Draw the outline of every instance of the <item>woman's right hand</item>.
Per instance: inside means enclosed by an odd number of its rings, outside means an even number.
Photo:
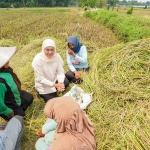
[[[68,54],[74,56],[72,57],[76,57],[76,55],[73,50],[69,49],[68,52]]]
[[[76,80],[77,79],[81,78],[81,76],[79,72],[78,71],[74,71],[75,75]]]
[[[14,118],[14,111],[12,109],[12,113],[10,115],[6,116],[11,119],[13,116]]]
[[[57,87],[57,90],[61,92],[65,90],[65,88],[64,83],[57,83],[53,85],[56,89]]]
[[[38,134],[38,138],[43,137],[46,135],[42,133],[42,132],[41,130]]]

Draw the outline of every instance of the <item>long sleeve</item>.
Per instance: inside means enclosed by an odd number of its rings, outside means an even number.
[[[57,78],[58,82],[59,82],[63,83],[65,78],[64,72],[63,65],[62,63],[58,63],[57,72]]]
[[[76,71],[76,68],[88,68],[87,54],[87,50],[85,46],[82,46],[80,49],[80,50],[76,55],[74,58],[73,56],[68,54],[68,50],[67,53],[67,63],[69,68],[72,72]],[[80,63],[77,64],[73,64],[73,62],[74,60]]]
[[[56,92],[56,88],[52,86],[56,83],[57,79],[59,81],[57,82],[62,82],[63,84],[65,76],[63,66],[63,61],[61,57],[57,52],[54,59],[55,60],[50,61],[46,61],[42,60],[41,55],[41,53],[38,53],[33,60],[32,65],[32,66],[34,70],[35,80],[35,87],[39,94],[45,94],[52,93]]]
[[[67,52],[67,63],[69,68],[72,72],[76,71],[76,70],[71,60],[71,56],[68,54],[68,50]]]
[[[82,46],[80,51],[80,55],[76,55],[75,59],[81,63],[83,63],[81,64],[87,63],[87,50],[85,46]]]
[[[0,114],[4,114],[6,116],[10,115],[12,113],[12,109],[11,109],[5,105],[4,101],[5,95],[6,90],[7,92],[6,86],[2,83],[0,83]]]
[[[44,68],[41,63],[40,59],[37,59],[37,57],[33,60],[32,65],[32,66],[34,70],[35,77],[36,79],[35,80],[44,85],[49,86],[53,86],[54,83],[51,81],[45,78],[45,73],[44,75],[43,68]]]
[[[45,134],[49,132],[50,131],[52,131],[56,129],[57,123],[52,119],[48,118],[45,123],[42,127],[42,133]]]

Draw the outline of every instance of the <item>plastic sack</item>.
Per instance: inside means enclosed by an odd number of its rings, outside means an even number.
[[[92,101],[92,94],[94,93],[86,93],[83,89],[76,85],[75,85],[70,89],[69,93],[68,91],[65,95],[62,96],[69,96],[73,98],[73,99],[77,101],[80,106],[81,109],[86,109],[86,108]]]

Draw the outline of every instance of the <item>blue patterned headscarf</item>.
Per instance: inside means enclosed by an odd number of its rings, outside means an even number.
[[[71,43],[75,45],[75,47],[73,48],[70,49],[72,50],[76,53],[78,53],[79,52],[82,45],[79,41],[77,37],[75,36],[70,36],[68,39],[68,46],[69,48],[69,43]]]

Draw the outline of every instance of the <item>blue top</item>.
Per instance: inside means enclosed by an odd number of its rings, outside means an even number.
[[[15,117],[13,117],[7,124],[6,128],[4,129],[6,130],[1,130],[0,133],[0,150],[16,150],[14,149],[18,150],[19,148],[19,143],[20,141],[18,140],[20,136],[21,137],[22,130],[23,128],[19,120]]]
[[[82,45],[79,41],[77,37],[75,36],[70,36],[68,39],[68,46],[69,48],[69,43],[71,43],[75,45],[75,47],[73,48],[70,49],[74,51],[74,53],[78,53],[79,52]]]
[[[68,50],[67,53],[67,63],[69,68],[72,72],[76,71],[76,68],[88,68],[87,54],[87,50],[85,46],[81,46],[79,52],[75,54],[77,55],[75,57],[71,55],[68,54]]]

